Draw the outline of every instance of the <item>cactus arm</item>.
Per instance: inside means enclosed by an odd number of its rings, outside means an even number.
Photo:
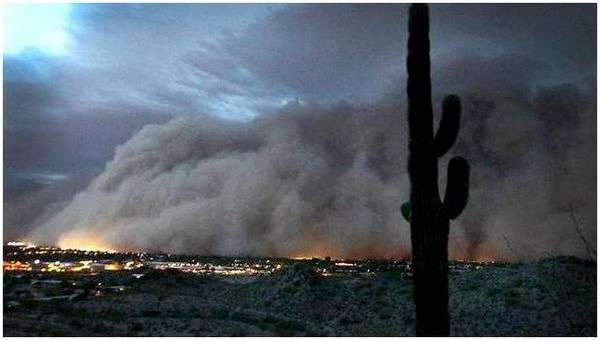
[[[430,62],[429,53],[430,48],[429,39],[429,18],[428,9],[426,4],[412,4],[409,10],[409,30],[408,43],[407,70],[408,78],[407,82],[409,133],[409,139],[413,143],[429,145],[433,138],[433,116],[431,98]]]
[[[457,218],[467,205],[469,190],[469,176],[470,168],[468,163],[463,157],[454,157],[449,161],[448,169],[447,186],[443,202],[449,219],[453,219]]]
[[[410,223],[411,221],[411,206],[410,202],[406,202],[402,204],[401,209],[402,214],[406,221]]]
[[[432,151],[436,157],[441,157],[450,149],[456,140],[460,125],[461,106],[459,97],[455,95],[450,95],[445,97],[442,106],[442,116],[438,130],[433,141]]]

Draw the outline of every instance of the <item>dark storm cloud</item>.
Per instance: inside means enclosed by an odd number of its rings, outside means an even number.
[[[528,54],[557,68],[556,73],[589,72],[596,59],[596,50],[591,43],[595,42],[596,32],[595,21],[597,8],[592,4],[471,4],[457,5],[432,5],[432,35],[437,33],[440,43],[453,44],[452,50],[467,50],[478,56],[500,55],[510,53],[519,53]]]
[[[87,182],[70,173],[91,166],[90,174],[102,173],[89,187],[37,231],[40,240],[58,240],[57,226],[78,230],[88,228],[101,234],[108,223],[123,234],[148,235],[134,244],[159,249],[230,253],[234,249],[260,254],[300,252],[308,239],[297,230],[337,242],[339,254],[368,254],[369,249],[407,248],[406,228],[394,209],[408,196],[404,160],[406,4],[307,5],[77,5],[72,18],[72,47],[67,57],[47,57],[33,52],[5,60],[5,144],[15,145],[5,155],[6,164],[34,174],[69,174],[64,182],[66,201]],[[510,257],[501,237],[503,232],[529,257],[549,250],[579,254],[577,239],[569,228],[565,208],[572,203],[586,219],[585,234],[595,241],[595,143],[595,109],[596,49],[595,6],[555,4],[448,5],[436,4],[431,5],[432,73],[436,113],[445,94],[458,93],[463,99],[465,110],[459,145],[453,151],[467,157],[473,165],[473,191],[470,206],[452,232],[453,254],[480,254],[483,248]],[[114,151],[144,125],[182,114],[191,116],[145,130]],[[48,190],[34,196],[18,196],[21,207],[58,195]],[[219,168],[223,177],[216,185],[203,187],[203,176],[216,176]],[[545,234],[533,248],[529,243],[531,232]],[[21,192],[41,192],[36,184],[29,184]],[[231,239],[218,234],[219,228],[229,228]],[[152,177],[146,184],[136,182],[137,175]],[[245,121],[241,124],[222,121],[217,117]],[[305,160],[288,156],[300,150]],[[363,235],[351,250],[353,235]],[[103,170],[103,164],[114,156],[113,162]],[[130,162],[124,154],[143,163]],[[272,190],[260,189],[274,182]],[[161,155],[167,147],[173,154]]]
[[[19,59],[8,57],[4,59],[4,68],[6,76],[4,80],[4,127],[5,149],[4,158],[10,168],[29,167],[54,171],[64,171],[68,167],[100,166],[111,156],[114,146],[124,142],[130,137],[132,132],[151,122],[165,121],[169,118],[152,109],[141,106],[134,103],[113,101],[104,105],[96,105],[79,96],[78,85],[65,71],[78,72],[75,68],[62,61],[34,52]]]
[[[333,102],[340,100],[374,101],[379,99],[383,92],[391,90],[402,92],[403,88],[394,88],[395,78],[405,76],[406,4],[383,4],[375,6],[362,4],[342,5],[321,4],[317,5],[291,5],[270,15],[236,34],[219,41],[222,49],[238,59],[237,64],[242,65],[257,77],[263,78],[292,90],[300,99]],[[592,71],[595,77],[595,48],[589,44],[595,41],[595,7],[591,5],[574,6],[557,4],[531,5],[510,4],[496,5],[431,5],[432,26],[431,31],[433,65],[438,69],[434,77],[447,77],[439,66],[447,64],[449,60],[462,64],[462,76],[493,72],[506,79],[512,76],[520,78],[527,77],[530,82],[561,81],[580,81]],[[505,64],[504,69],[495,70],[496,63]],[[486,86],[496,79],[487,79]]]
[[[239,36],[228,41],[228,49],[240,57],[243,64],[251,71],[294,90],[304,99],[326,101],[359,99],[363,100],[376,99],[389,83],[391,76],[399,71],[405,43],[403,37],[405,24],[404,5],[386,5],[372,6],[356,4],[358,5],[293,5],[286,9],[272,14],[264,20],[255,24]]]
[[[102,70],[102,74],[93,76],[94,89],[102,88],[106,95],[119,98],[126,94],[126,101],[139,101],[145,105],[175,114],[214,114],[233,119],[249,118],[257,114],[256,108],[267,104],[274,99],[280,105],[279,95],[271,93],[271,98],[265,98],[266,85],[261,86],[261,81],[241,68],[236,57],[219,48],[218,41],[242,29],[256,17],[279,6],[276,5],[240,5],[218,4],[194,5],[86,5],[76,12],[74,20],[81,28],[75,34],[78,45],[74,52],[77,58]],[[199,54],[198,59],[188,63],[191,54]]]
[[[137,104],[113,102],[102,105],[85,102],[78,90],[78,84],[65,71],[78,73],[76,68],[60,60],[41,54],[37,51],[31,51],[18,57],[5,57],[4,64],[4,161],[4,212],[5,236],[22,236],[40,216],[59,207],[103,168],[105,162],[112,157],[115,147],[129,139],[133,133],[148,123],[166,121],[171,116]]]

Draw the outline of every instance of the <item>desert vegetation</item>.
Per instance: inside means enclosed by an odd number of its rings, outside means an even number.
[[[415,336],[411,272],[401,271],[387,271],[368,276],[350,275],[329,278],[318,274],[309,263],[287,265],[282,271],[271,276],[247,277],[223,277],[188,274],[171,271],[154,271],[139,279],[115,273],[103,278],[106,285],[125,285],[129,289],[100,296],[89,294],[73,300],[26,302],[18,306],[4,307],[4,336],[343,336]],[[456,336],[596,336],[596,262],[570,257],[558,257],[529,263],[515,264],[464,264],[449,273],[449,310],[452,320],[449,334]],[[9,280],[5,279],[5,294]]]

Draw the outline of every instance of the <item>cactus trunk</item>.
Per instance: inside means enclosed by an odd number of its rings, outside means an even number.
[[[409,32],[407,66],[408,78],[407,91],[408,97],[409,153],[408,168],[411,182],[410,203],[402,206],[402,212],[411,225],[411,236],[413,260],[414,297],[416,316],[416,335],[421,336],[448,336],[450,328],[448,306],[448,246],[449,220],[457,217],[465,207],[468,195],[469,166],[463,158],[456,157],[451,160],[448,169],[448,184],[444,202],[441,201],[438,188],[438,158],[444,155],[455,142],[459,128],[460,116],[460,102],[457,96],[447,96],[443,102],[442,117],[438,131],[434,137],[431,92],[429,45],[429,20],[427,4],[413,4],[409,10]]]

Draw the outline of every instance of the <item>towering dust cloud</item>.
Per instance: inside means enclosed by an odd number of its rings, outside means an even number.
[[[388,107],[355,108],[344,105],[329,109],[291,104],[279,115],[258,119],[250,123],[234,123],[211,118],[177,118],[166,124],[147,126],[125,144],[117,148],[114,159],[108,163],[104,172],[84,191],[75,196],[71,204],[32,233],[31,239],[62,245],[91,239],[106,248],[160,250],[169,252],[231,255],[385,257],[406,255],[409,234],[398,210],[406,190],[402,174],[403,133],[399,133],[401,123]]]
[[[114,158],[99,175],[62,210],[38,226],[28,237],[32,241],[57,244],[64,247],[89,246],[122,250],[133,249],[179,253],[274,256],[317,256],[385,258],[410,256],[409,224],[401,217],[400,206],[408,197],[409,182],[406,170],[406,119],[403,105],[385,103],[365,105],[341,104],[329,107],[292,102],[275,114],[266,115],[246,123],[232,122],[210,117],[178,118],[161,125],[148,125],[127,142],[116,149]],[[451,224],[450,253],[452,258],[528,258],[558,253],[585,256],[585,250],[568,217],[568,205],[574,205],[585,222],[583,234],[595,246],[596,233],[595,188],[595,102],[583,100],[578,89],[567,86],[541,89],[523,102],[496,102],[461,94],[465,101],[464,125],[455,151],[472,162],[472,191],[469,205],[461,217]],[[563,130],[557,120],[568,121],[569,131]],[[513,252],[506,246],[503,234],[510,241]],[[563,97],[553,95],[558,90]]]

